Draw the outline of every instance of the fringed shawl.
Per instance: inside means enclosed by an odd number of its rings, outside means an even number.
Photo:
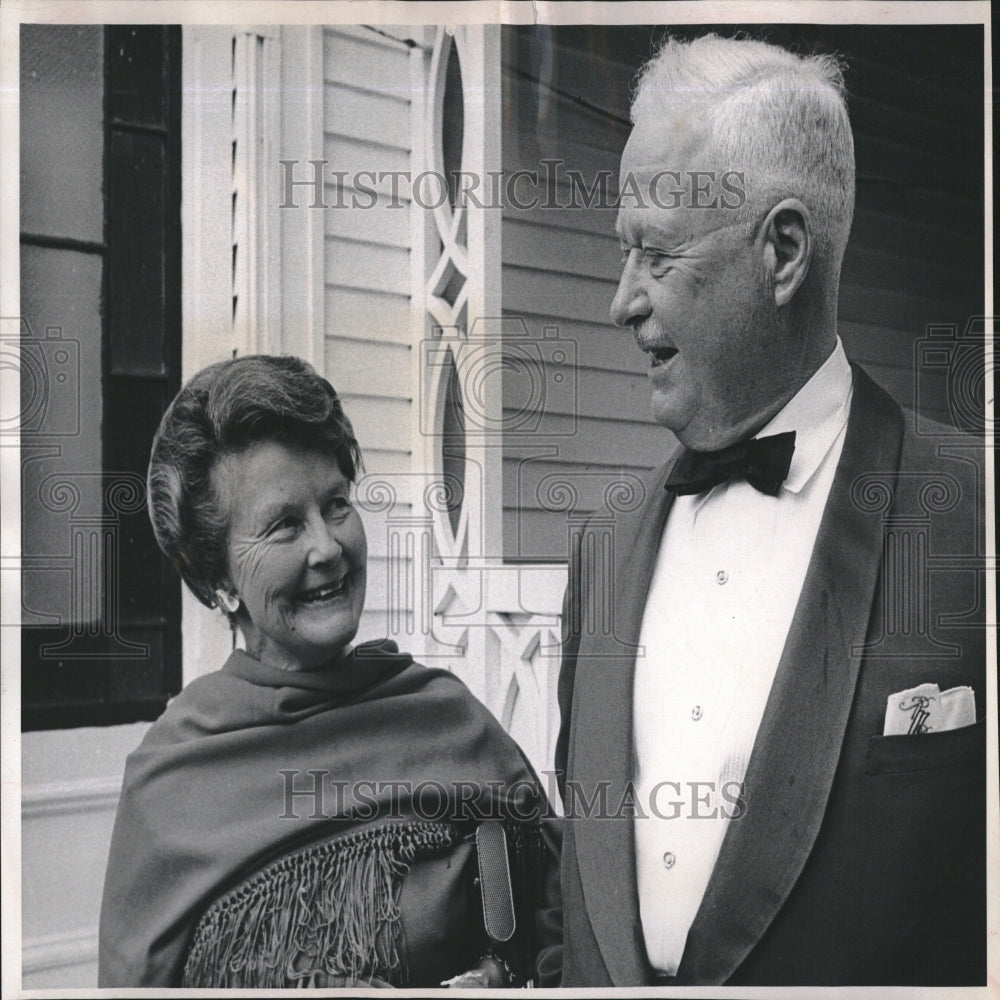
[[[421,667],[389,641],[361,645],[330,667],[306,674],[270,669],[241,651],[234,651],[222,670],[192,682],[172,702],[128,760],[112,841],[101,912],[99,983],[102,987],[178,986],[198,920],[213,901],[240,884],[243,892],[252,873],[301,847],[307,853],[295,877],[307,869],[329,877],[343,861],[308,848],[335,835],[360,844],[367,838],[382,837],[381,848],[404,831],[448,827],[427,822],[427,806],[411,799],[411,789],[445,789],[448,799],[439,812],[449,819],[475,814],[522,819],[544,802],[536,779],[517,746],[459,680],[445,671]],[[390,884],[413,855],[399,845],[368,854],[366,863],[350,868],[353,898],[366,900],[361,916],[382,920],[394,905]],[[370,929],[352,926],[349,913],[321,933],[352,936],[361,950],[373,948]],[[345,892],[343,880],[316,877],[301,883],[302,892]]]

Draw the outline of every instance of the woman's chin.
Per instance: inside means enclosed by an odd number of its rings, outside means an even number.
[[[306,627],[301,628],[298,633],[299,647],[299,658],[303,663],[305,669],[315,669],[340,657],[346,648],[356,636],[359,625],[358,620],[352,622],[340,624],[335,629],[325,628],[310,629]]]
[[[298,614],[290,621],[286,619],[283,630],[267,633],[261,630],[249,635],[244,631],[247,652],[262,662],[283,670],[298,671],[312,671],[339,658],[356,636],[361,613],[352,608],[336,615]]]

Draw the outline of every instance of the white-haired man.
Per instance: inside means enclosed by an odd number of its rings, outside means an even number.
[[[633,129],[622,157],[618,221],[624,268],[610,314],[650,356],[653,414],[684,446],[649,482],[645,507],[614,525],[612,567],[600,564],[602,524],[584,532],[574,557],[566,607],[557,758],[567,815],[562,871],[564,928],[563,985],[982,983],[985,975],[984,634],[975,573],[910,580],[903,551],[926,529],[937,553],[976,554],[979,483],[968,450],[938,454],[935,440],[915,436],[913,419],[845,357],[837,332],[837,289],[855,201],[853,143],[837,61],[711,35],[689,43],[670,40],[643,71],[632,109]],[[901,622],[912,610],[933,623],[937,645],[928,653],[926,631]],[[949,502],[929,503],[926,488],[934,481],[954,489]],[[948,615],[965,616],[960,628],[947,628]]]

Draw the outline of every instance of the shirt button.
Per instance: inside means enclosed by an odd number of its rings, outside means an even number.
[[[676,862],[676,858],[674,852],[666,851],[663,856],[663,862],[666,869],[669,870],[673,868]]]
[[[699,721],[703,714],[703,708],[699,705],[694,705],[691,711],[691,717],[693,721]]]
[[[728,578],[728,573],[724,570],[719,570],[716,574],[716,580],[719,585],[723,585],[727,582]]]

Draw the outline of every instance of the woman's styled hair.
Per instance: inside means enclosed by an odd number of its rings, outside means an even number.
[[[147,481],[149,513],[156,539],[163,553],[173,562],[193,594],[208,607],[218,606],[215,590],[227,573],[228,515],[220,508],[212,482],[212,470],[221,458],[239,453],[258,442],[280,442],[335,457],[344,478],[353,483],[361,466],[361,453],[351,425],[331,384],[302,359],[289,356],[252,355],[216,363],[200,371],[183,387],[162,418],[153,443]]]

